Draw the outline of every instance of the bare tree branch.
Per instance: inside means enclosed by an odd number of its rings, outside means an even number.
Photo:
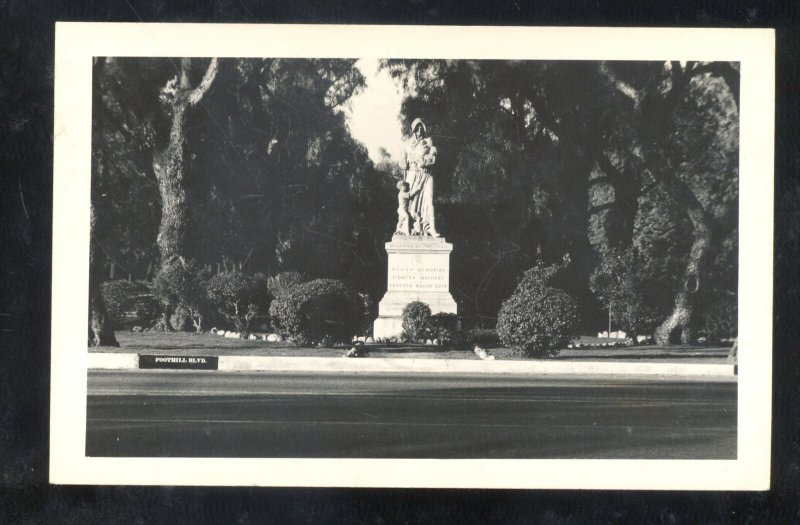
[[[218,59],[216,58],[212,58],[202,80],[198,86],[189,93],[188,100],[189,105],[192,106],[201,100],[210,87],[217,73],[218,67]]]
[[[637,108],[641,102],[641,95],[639,91],[631,85],[619,79],[605,62],[600,62],[599,72],[608,80],[613,83],[616,89],[623,95],[632,100],[634,104],[634,108]]]

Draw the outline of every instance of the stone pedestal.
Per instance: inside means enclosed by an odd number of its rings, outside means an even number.
[[[419,237],[415,236],[394,236],[391,242],[385,244],[388,257],[388,268],[387,291],[379,304],[379,317],[374,321],[373,332],[374,338],[398,337],[402,331],[402,310],[409,302],[420,301],[427,304],[433,313],[457,313],[457,306],[449,291],[449,278],[451,243],[447,243],[444,238]]]

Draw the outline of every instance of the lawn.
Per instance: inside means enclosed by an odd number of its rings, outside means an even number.
[[[311,357],[341,357],[351,346],[343,345],[332,348],[320,347],[299,347],[290,342],[269,342],[262,340],[246,340],[222,337],[208,333],[202,334],[186,332],[142,332],[118,331],[114,333],[121,347],[90,347],[89,352],[105,352],[198,355],[245,355]],[[407,344],[387,345],[369,344],[369,357],[460,359],[479,359],[470,349],[450,350],[430,345]]]
[[[203,334],[184,332],[143,332],[117,331],[115,335],[121,347],[90,347],[89,352],[139,353],[173,355],[241,355],[315,357],[340,357],[350,347],[343,345],[332,348],[316,347],[299,347],[290,342],[267,342],[263,340],[245,340],[222,337],[208,333]],[[660,346],[651,345],[618,348],[576,349],[563,349],[555,359],[574,360],[600,359],[605,360],[636,361],[712,362],[725,362],[729,351],[729,347],[715,347],[692,345]],[[443,349],[437,346],[412,344],[368,344],[369,357],[432,359],[462,359],[479,360],[470,349]],[[522,360],[526,359],[513,355],[512,349],[501,347],[488,348],[489,353],[499,360]]]

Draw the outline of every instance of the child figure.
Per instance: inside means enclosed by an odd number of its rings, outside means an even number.
[[[397,184],[398,191],[398,221],[395,234],[410,235],[410,221],[409,204],[411,197],[409,184],[407,182],[401,181]]]

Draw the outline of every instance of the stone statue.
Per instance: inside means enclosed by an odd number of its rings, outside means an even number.
[[[440,236],[435,227],[434,203],[434,179],[431,172],[431,167],[435,164],[437,150],[427,132],[426,126],[421,119],[417,118],[412,123],[411,127],[412,133],[405,145],[405,182],[408,183],[410,200],[409,211],[413,224],[410,234],[436,237]]]
[[[395,232],[395,235],[410,235],[410,228],[411,216],[409,210],[411,196],[409,184],[404,181],[399,181],[397,185],[398,191],[398,221]]]

